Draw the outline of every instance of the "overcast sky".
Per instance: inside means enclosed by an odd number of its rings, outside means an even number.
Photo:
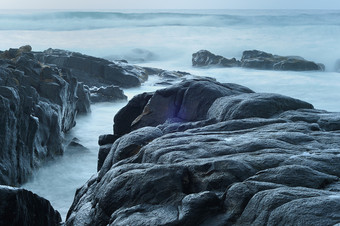
[[[164,9],[340,9],[340,0],[0,0],[0,8],[3,9],[88,9]]]

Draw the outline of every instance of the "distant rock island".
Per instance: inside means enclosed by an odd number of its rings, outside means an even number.
[[[281,56],[275,55],[261,51],[257,50],[250,50],[244,51],[241,60],[236,60],[235,58],[229,59],[222,56],[216,55],[206,50],[200,50],[192,55],[192,65],[198,67],[214,66],[225,67],[241,67],[254,69],[267,70],[295,71],[324,71],[326,67],[322,64],[308,61],[301,57],[295,56]]]

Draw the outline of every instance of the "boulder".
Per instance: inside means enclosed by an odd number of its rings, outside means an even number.
[[[219,121],[223,121],[227,120],[257,117],[262,118],[269,118],[281,113],[289,110],[306,109],[313,109],[312,105],[306,102],[300,100],[277,94],[261,93],[250,93],[248,94],[244,94],[231,97],[222,97],[215,101],[208,111],[208,118],[215,118]]]
[[[7,186],[0,185],[0,197],[1,201],[0,206],[0,225],[19,225],[52,226],[56,226],[61,224],[61,217],[58,211],[54,210],[49,201],[31,192],[24,189],[20,189]]]
[[[236,58],[229,59],[222,57],[224,56],[216,55],[206,50],[200,50],[192,55],[192,66],[200,67],[209,66],[231,67],[239,67],[241,62],[235,59]]]
[[[124,131],[122,126],[117,128],[119,138],[101,146],[106,149],[98,166],[98,172],[78,190],[67,216],[66,225],[268,225],[333,225],[340,222],[339,200],[340,194],[340,134],[336,122],[340,114],[313,109],[312,105],[303,101],[279,95],[254,93],[247,88],[233,84],[223,84],[207,79],[198,80],[194,78],[151,94],[142,94],[131,100],[114,120],[122,125],[128,117],[128,127],[134,119],[143,120],[142,125]],[[183,106],[189,106],[193,111],[186,115],[180,113]],[[145,114],[146,105],[153,114],[151,118],[142,119],[152,113]],[[167,114],[175,105],[178,109]]]
[[[218,98],[223,96],[227,96],[244,93],[249,93],[254,92],[249,89],[240,85],[230,84],[224,84],[213,81],[210,79],[196,79],[191,80],[187,80],[169,88],[156,91],[149,100],[147,104],[144,106],[143,111],[131,124],[131,128],[134,129],[140,128],[146,126],[156,126],[162,124],[168,120],[173,121],[185,122],[202,120],[206,118],[206,115],[212,103]],[[118,117],[116,120],[121,121]]]

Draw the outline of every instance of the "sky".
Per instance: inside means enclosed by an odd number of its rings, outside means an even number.
[[[82,9],[86,10],[95,9],[340,9],[340,0],[0,0],[0,9]]]

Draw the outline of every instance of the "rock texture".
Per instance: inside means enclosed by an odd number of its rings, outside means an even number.
[[[23,189],[19,189],[0,185],[0,225],[8,226],[13,225],[23,225],[46,226],[55,226],[60,225],[61,221],[61,217],[59,213],[50,205],[50,202],[44,199],[29,191]]]
[[[265,70],[271,70],[294,71],[310,71],[319,70],[324,71],[326,67],[322,64],[318,64],[314,62],[305,60],[304,58],[295,56],[281,56],[275,55],[261,51],[255,50],[250,50],[244,51],[241,60],[239,61],[234,58],[230,59],[225,58],[221,56],[215,55],[206,50],[201,50],[192,55],[192,65],[197,67],[208,66],[232,67],[236,67],[240,66],[246,68],[258,69]]]
[[[220,55],[216,55],[206,50],[201,50],[192,55],[192,65],[195,66],[201,67],[204,66],[209,66],[214,65],[224,67],[236,67],[240,66],[241,62],[235,59],[236,58],[228,59]]]
[[[16,185],[25,182],[33,169],[40,165],[41,162],[63,153],[63,134],[71,129],[75,124],[75,118],[78,113],[88,113],[90,106],[89,95],[82,84],[78,83],[68,70],[49,65],[45,65],[37,61],[32,53],[29,45],[18,49],[11,49],[4,52],[0,52],[0,163],[0,184],[11,185]]]
[[[121,101],[125,101],[127,100],[127,96],[125,96],[123,92],[118,86],[112,86],[114,85],[110,86],[97,88],[92,88],[90,91],[90,99],[92,103],[103,102]]]
[[[233,84],[222,84],[209,79],[199,80],[195,79],[186,81],[166,89],[152,93],[137,95],[115,116],[115,135],[101,137],[102,149],[98,171],[84,186],[77,190],[74,201],[68,213],[66,225],[312,225],[334,225],[340,222],[340,113],[332,113],[314,109],[312,105],[303,101],[281,95],[255,93],[245,87]]]
[[[63,50],[55,49],[49,49],[42,52],[36,52],[35,57],[41,62],[48,64],[52,64],[56,65],[61,68],[64,68],[70,70],[72,74],[76,76],[79,81],[83,82],[89,86],[99,86],[116,85],[122,87],[132,87],[139,86],[141,82],[141,73],[136,70],[131,70],[128,68],[123,67],[111,61],[86,55],[80,53]]]

